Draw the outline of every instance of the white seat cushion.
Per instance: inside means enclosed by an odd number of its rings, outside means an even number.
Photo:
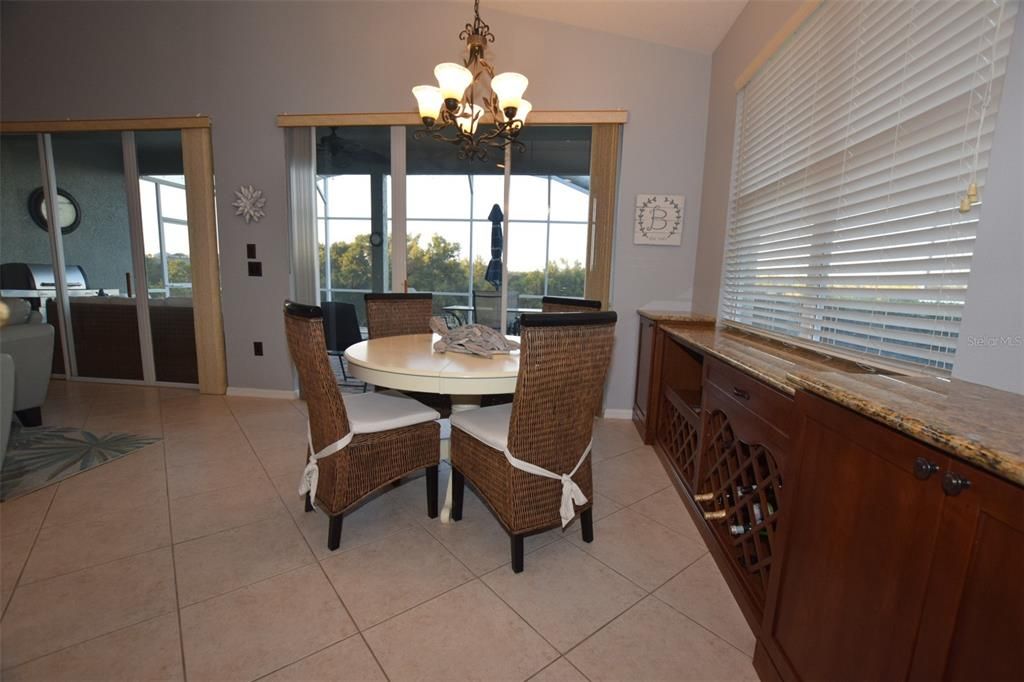
[[[440,419],[440,414],[435,410],[397,391],[384,391],[342,395],[352,432],[356,434],[371,433],[395,429]]]
[[[451,416],[452,427],[458,428],[479,440],[489,447],[496,449],[503,452],[507,446],[509,425],[512,407],[512,403],[504,404],[477,409],[453,412]]]

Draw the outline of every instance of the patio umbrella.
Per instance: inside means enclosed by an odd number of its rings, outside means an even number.
[[[492,222],[491,247],[491,259],[487,267],[484,279],[497,289],[501,289],[502,279],[502,263],[503,237],[503,223],[504,215],[499,205],[494,204],[488,216],[488,220]]]

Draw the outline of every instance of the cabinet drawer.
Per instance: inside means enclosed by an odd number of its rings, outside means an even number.
[[[788,441],[793,432],[795,420],[792,398],[762,383],[750,376],[720,361],[710,357],[705,360],[706,381],[715,387],[734,404],[734,408],[726,411],[735,412],[735,407],[740,408],[778,434],[768,438],[773,441]],[[752,439],[755,434],[749,434]]]

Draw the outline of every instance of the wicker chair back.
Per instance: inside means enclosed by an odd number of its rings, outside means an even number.
[[[369,339],[381,338],[402,335],[431,333],[430,320],[432,313],[432,293],[404,293],[384,294],[365,294],[368,335]]]
[[[555,472],[569,472],[574,468],[591,439],[594,416],[610,362],[616,319],[615,312],[527,314],[522,315],[522,345],[520,365],[509,428],[508,447],[514,456]],[[562,487],[557,482],[513,469],[511,485],[516,494],[511,496],[514,505],[525,505],[539,512],[557,510]],[[589,498],[592,493],[591,469],[587,460],[574,477]],[[532,515],[526,508],[512,513],[521,518]]]
[[[344,404],[329,362],[323,328],[323,315],[320,308],[286,301],[284,306],[285,328],[290,355],[298,373],[301,393],[307,405],[313,448],[318,451],[348,434],[350,428]]]

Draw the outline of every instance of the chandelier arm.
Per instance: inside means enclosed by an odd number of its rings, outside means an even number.
[[[458,159],[487,160],[489,150],[511,148],[522,153],[527,147],[517,139],[524,125],[522,120],[505,121],[505,114],[500,108],[497,95],[483,83],[483,73],[492,79],[496,76],[494,67],[485,57],[486,46],[495,42],[495,36],[488,25],[480,17],[479,8],[480,0],[474,0],[474,11],[473,22],[465,24],[458,37],[465,42],[467,52],[462,64],[472,72],[472,78],[457,107],[453,111],[443,106],[435,119],[424,118],[432,124],[414,132],[414,139],[422,139],[429,135],[432,139],[458,146]],[[477,130],[485,112],[493,118],[494,128],[487,130]],[[480,98],[477,104],[478,84],[480,88]]]

